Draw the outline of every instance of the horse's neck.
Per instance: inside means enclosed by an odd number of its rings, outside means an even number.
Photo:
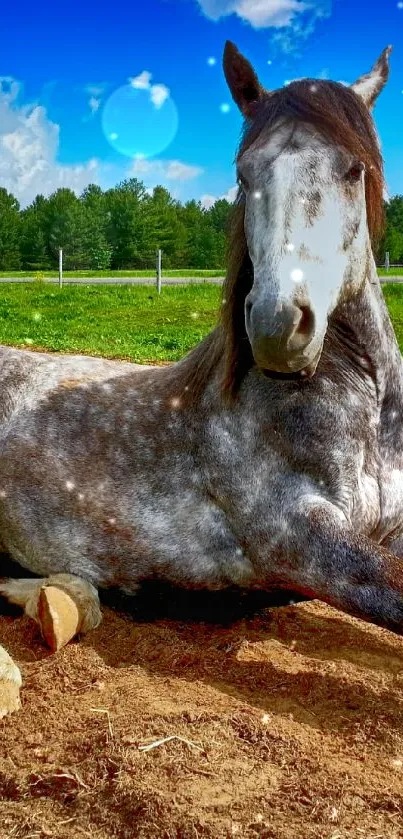
[[[381,407],[386,400],[396,410],[403,413],[403,365],[402,358],[388,310],[383,295],[373,259],[371,259],[369,272],[362,290],[359,294],[343,305],[341,309],[342,318],[352,329],[369,359],[375,376],[379,400]]]

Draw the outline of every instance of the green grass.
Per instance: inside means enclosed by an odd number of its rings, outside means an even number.
[[[119,279],[120,277],[129,278],[155,278],[156,274],[154,269],[148,270],[99,270],[63,271],[63,277],[66,279],[95,278],[114,278]],[[163,278],[185,278],[189,277],[200,278],[213,278],[225,276],[225,268],[211,270],[187,268],[188,269],[177,269],[163,270]],[[36,279],[38,275],[45,280],[58,278],[58,272],[56,268],[55,270],[37,272],[33,271],[0,271],[0,278]],[[403,267],[400,268],[391,268],[387,273],[383,267],[378,269],[379,276],[403,276]]]
[[[160,296],[153,287],[141,286],[67,286],[61,289],[40,283],[23,283],[14,285],[2,284],[0,292],[0,344],[40,348],[50,350],[129,359],[140,363],[155,360],[174,361],[182,357],[212,329],[217,320],[221,290],[219,286],[211,284],[188,286],[164,287]]]
[[[153,361],[175,361],[182,357],[212,329],[217,321],[221,290],[219,286],[211,284],[163,287],[160,297],[152,286],[67,286],[61,289],[40,283],[22,283],[14,285],[2,284],[0,295],[0,343],[28,348],[32,347],[53,351],[77,353],[128,359],[142,363]],[[403,284],[392,283],[382,286],[401,350],[403,350]]]
[[[156,270],[99,270],[63,271],[63,277],[67,278],[91,278],[96,277],[117,278],[121,277],[134,278],[155,278]],[[217,277],[222,277],[225,273],[225,269],[208,270],[194,269],[191,268],[187,269],[181,269],[163,270],[163,277],[175,277],[179,278],[196,277],[204,278]],[[45,279],[58,278],[58,269],[47,271],[0,271],[0,278],[19,278],[23,279],[36,278],[38,274]]]
[[[392,321],[401,352],[403,353],[403,283],[390,283],[382,285],[382,288],[384,295]]]
[[[391,267],[388,272],[383,268],[378,268],[378,275],[383,277],[392,276],[403,276],[403,267],[396,267],[398,268]]]

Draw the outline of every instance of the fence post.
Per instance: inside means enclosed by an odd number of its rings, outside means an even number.
[[[387,252],[385,254],[385,270],[388,271],[390,267],[390,254],[391,253]]]
[[[59,288],[62,288],[63,282],[63,252],[62,248],[59,248]]]
[[[159,295],[161,292],[162,277],[161,266],[161,249],[157,249],[156,260],[156,275],[157,291]]]

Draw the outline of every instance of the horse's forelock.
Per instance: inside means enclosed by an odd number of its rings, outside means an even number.
[[[366,168],[366,195],[368,227],[373,245],[377,242],[383,230],[384,215],[383,208],[383,194],[384,186],[383,161],[372,116],[361,98],[350,88],[340,83],[329,81],[309,79],[301,79],[265,96],[256,107],[253,120],[245,124],[239,150],[240,155],[255,143],[259,145],[267,142],[275,124],[282,120],[309,124],[331,145],[336,145],[341,147],[364,163]]]

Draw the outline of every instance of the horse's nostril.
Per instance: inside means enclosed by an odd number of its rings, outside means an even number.
[[[312,310],[307,306],[300,306],[300,308],[302,315],[297,328],[298,335],[310,336],[314,332],[314,316]]]

